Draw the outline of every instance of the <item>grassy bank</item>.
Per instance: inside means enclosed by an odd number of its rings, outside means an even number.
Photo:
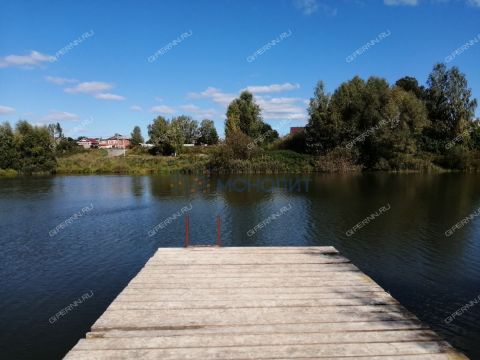
[[[107,150],[93,150],[65,157],[58,157],[56,173],[60,174],[153,174],[166,173],[178,171],[195,171],[205,166],[207,158],[203,155],[186,154],[177,157],[155,156],[147,154],[136,154],[128,151],[126,156],[108,157]]]
[[[288,150],[263,150],[255,152],[249,159],[231,159],[213,146],[212,148],[199,148],[195,150],[190,149],[185,153],[175,157],[171,156],[154,156],[142,151],[127,150],[126,156],[109,157],[107,150],[90,150],[57,158],[56,174],[127,174],[142,175],[178,172],[191,173],[199,173],[207,171],[226,174],[276,174],[283,173],[300,174],[321,172],[334,173],[362,172],[362,168],[342,153],[332,153],[328,155],[319,157],[295,152]],[[450,171],[447,167],[439,165],[435,158],[426,156],[409,159],[402,159],[401,164],[394,169],[375,169],[379,171],[400,172],[435,172]],[[14,177],[18,175],[17,171],[9,169],[5,170],[0,169],[0,177]],[[472,169],[463,169],[463,171],[472,171]]]
[[[127,156],[108,157],[106,150],[94,150],[69,156],[58,158],[56,174],[155,174],[175,172],[200,172],[208,169],[215,172],[224,173],[307,173],[315,171],[311,156],[283,150],[264,151],[248,160],[228,160],[212,162],[213,155],[209,153],[187,153],[175,157],[169,156],[155,156],[143,153],[127,152]]]

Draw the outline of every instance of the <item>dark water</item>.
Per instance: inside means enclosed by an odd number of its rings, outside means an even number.
[[[215,215],[222,217],[222,239],[225,246],[333,245],[415,314],[473,359],[480,359],[480,304],[474,305],[447,324],[444,319],[480,295],[480,219],[475,218],[448,238],[444,232],[480,207],[480,176],[463,174],[415,175],[372,174],[355,176],[271,177],[196,178],[187,176],[144,177],[112,176],[57,177],[22,179],[0,179],[0,359],[59,359],[82,337],[115,297],[159,247],[183,246],[184,219],[176,219],[152,236],[147,235],[155,226],[183,208],[190,217],[191,242],[198,244],[213,243],[216,236]],[[389,206],[388,210],[348,237],[345,232],[383,206]],[[290,209],[251,236],[246,232],[283,207]],[[55,319],[56,313],[83,297],[74,308]],[[51,231],[75,214],[68,224],[56,234]]]

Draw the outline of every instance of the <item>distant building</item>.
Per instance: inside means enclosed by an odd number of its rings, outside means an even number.
[[[131,143],[131,139],[126,137],[119,134],[118,134],[106,139],[101,139],[99,142],[99,147],[102,148],[119,148],[123,149],[129,147]]]
[[[290,132],[291,136],[293,134],[300,133],[305,131],[305,127],[292,127],[290,128]]]
[[[83,138],[78,141],[77,140],[77,145],[81,146],[86,149],[94,148],[98,148],[99,146],[99,142],[97,139],[93,138]]]

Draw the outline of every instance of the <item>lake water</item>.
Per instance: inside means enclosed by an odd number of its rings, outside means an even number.
[[[0,359],[59,359],[83,336],[116,296],[136,274],[158,247],[182,246],[184,239],[184,214],[190,217],[191,244],[212,244],[216,238],[215,216],[222,218],[222,241],[225,246],[312,246],[332,245],[442,336],[473,359],[480,359],[480,217],[475,217],[480,204],[480,174],[366,174],[349,176],[331,175],[299,176],[240,176],[216,178],[185,176],[83,176],[0,179]],[[472,214],[471,219],[445,235],[452,226]],[[473,304],[454,317],[449,316],[467,303]],[[78,305],[56,315],[76,300]]]

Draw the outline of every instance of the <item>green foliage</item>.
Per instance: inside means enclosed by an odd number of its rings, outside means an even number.
[[[457,67],[452,67],[449,71],[444,64],[436,64],[428,79],[427,104],[431,126],[427,131],[426,136],[430,137],[430,141],[435,142],[440,144],[430,144],[430,150],[441,151],[446,143],[466,130],[473,119],[477,102],[475,99],[471,99],[472,95],[471,89],[468,86],[465,75],[461,73]]]
[[[18,163],[18,154],[15,147],[15,140],[13,131],[9,123],[0,124],[0,169],[12,169],[16,167]]]
[[[261,110],[259,105],[255,103],[252,93],[243,90],[239,98],[233,100],[230,104],[227,110],[226,131],[226,138],[228,138],[234,133],[239,130],[248,136],[253,137],[259,136],[263,127],[263,122],[261,116]]]
[[[51,172],[55,170],[56,164],[54,149],[54,144],[47,127],[39,127],[30,125],[27,121],[19,121],[16,126],[15,135],[15,142],[17,154],[19,159],[14,169],[18,170],[23,173],[28,174],[39,172]]]
[[[176,135],[182,137],[182,145],[185,143],[190,144],[194,144],[197,140],[200,135],[198,128],[198,122],[194,120],[188,116],[183,115],[176,117],[172,118],[170,125],[171,127],[175,128],[179,135]]]
[[[225,130],[226,139],[232,138],[240,132],[254,139],[264,135],[265,140],[272,141],[278,137],[278,133],[272,130],[271,126],[263,122],[261,114],[261,107],[256,103],[252,94],[248,91],[243,91],[240,95],[240,97],[233,100],[228,107],[226,115]]]
[[[202,144],[213,145],[218,143],[219,138],[213,121],[208,119],[204,119],[201,123],[199,130],[199,135],[198,142]]]
[[[274,148],[281,150],[291,150],[300,153],[304,153],[307,151],[306,134],[305,132],[300,132],[288,135],[278,141],[274,144]]]
[[[405,76],[398,80],[395,84],[397,87],[401,88],[406,91],[409,92],[413,93],[417,98],[422,100],[426,98],[426,92],[424,87],[419,85],[418,81],[415,77]]]
[[[253,139],[241,131],[237,131],[231,134],[226,140],[226,145],[231,149],[232,153],[234,159],[240,159],[245,160],[251,157],[255,147],[252,148],[251,144],[253,144]]]
[[[12,169],[8,169],[4,170],[5,169],[0,169],[0,177],[15,177],[19,174],[18,173],[16,170]]]
[[[132,146],[138,146],[142,143],[144,143],[144,139],[141,133],[141,130],[139,126],[135,126],[131,134],[131,142]]]
[[[362,166],[357,164],[358,160],[356,157],[355,152],[349,151],[343,147],[337,147],[326,154],[322,155],[315,159],[314,164],[315,170],[319,172],[326,172],[330,173],[335,172],[341,173],[354,172],[358,172],[362,170]]]
[[[152,124],[148,125],[148,134],[150,139],[150,143],[155,146],[151,149],[151,154],[166,154],[172,152],[172,146],[170,145],[168,136],[169,124],[165,118],[161,116],[154,119]]]
[[[187,116],[183,115],[177,117],[173,117],[170,121],[160,116],[154,119],[153,123],[148,126],[148,133],[150,138],[149,142],[155,146],[150,150],[151,154],[156,154],[169,155],[174,153],[179,154],[185,151],[184,144],[193,144],[201,142],[199,139],[203,139],[208,144],[213,144],[218,142],[218,136],[213,121],[209,120],[202,121],[202,127],[198,129],[198,122]]]
[[[337,133],[334,126],[331,121],[333,120],[329,113],[330,109],[330,96],[325,93],[324,83],[319,81],[315,89],[314,96],[310,101],[308,111],[310,118],[306,127],[305,140],[308,151],[313,154],[319,154],[324,153],[334,146],[336,140],[334,137]]]
[[[68,156],[73,154],[82,152],[87,151],[83,147],[78,145],[76,140],[73,139],[69,137],[70,138],[63,138],[59,140],[55,148],[55,152],[57,156]]]

